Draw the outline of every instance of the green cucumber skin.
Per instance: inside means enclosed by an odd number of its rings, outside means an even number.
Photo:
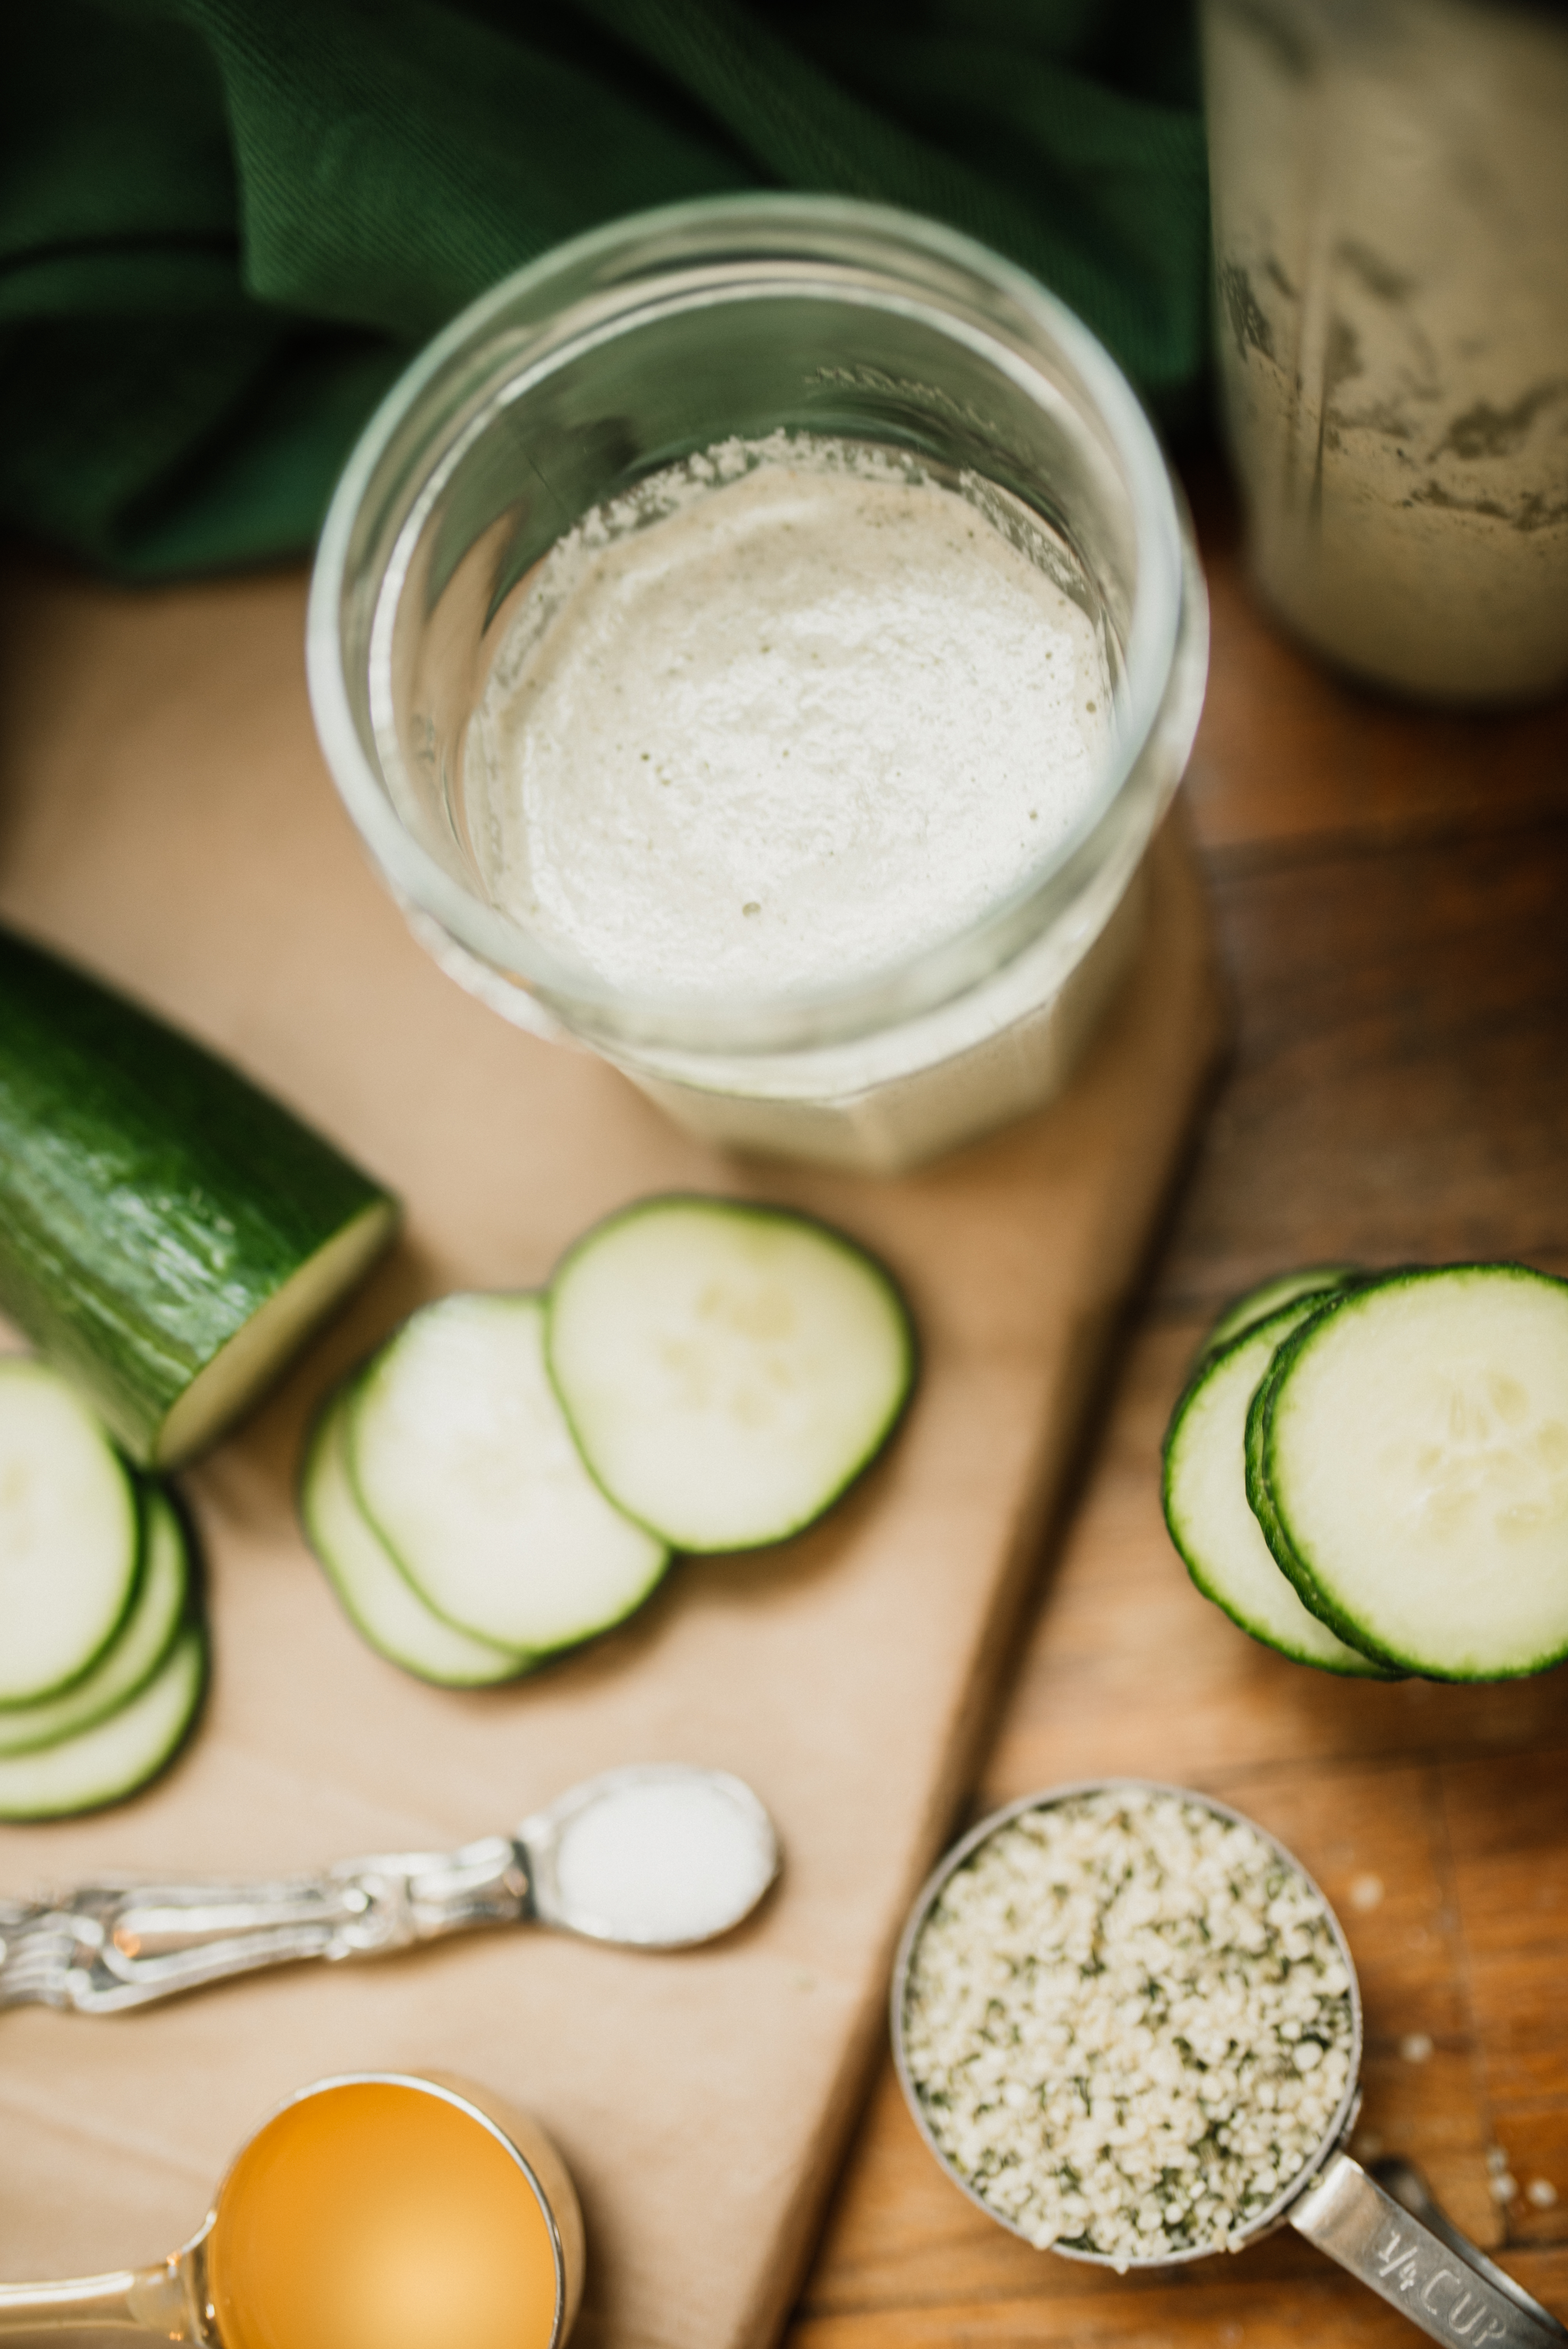
[[[869,1269],[882,1283],[893,1306],[903,1337],[904,1377],[897,1403],[867,1452],[810,1513],[761,1542],[747,1545],[745,1556],[777,1548],[815,1525],[852,1490],[885,1453],[908,1415],[920,1382],[922,1365],[917,1328],[910,1304],[898,1279],[875,1252],[830,1222],[803,1210],[773,1203],[738,1200],[698,1193],[663,1193],[638,1199],[600,1219],[571,1245],[554,1268],[546,1291],[546,1364],[557,1398],[588,1473],[612,1503],[659,1539],[670,1539],[665,1530],[637,1517],[604,1485],[583,1444],[576,1423],[555,1373],[550,1341],[552,1307],[558,1284],[574,1258],[610,1230],[673,1206],[694,1206],[741,1219],[771,1223],[782,1218],[807,1227]],[[678,1542],[670,1544],[676,1556],[727,1555],[727,1549],[696,1550]]]
[[[1388,1666],[1395,1673],[1454,1685],[1480,1685],[1532,1677],[1568,1661],[1568,1644],[1511,1669],[1481,1674],[1443,1671],[1426,1660],[1373,1647],[1364,1630],[1353,1624],[1313,1576],[1310,1562],[1295,1548],[1270,1495],[1266,1503],[1280,1541],[1295,1567],[1278,1548],[1274,1552],[1300,1591],[1305,1603],[1346,1641]],[[1370,1292],[1469,1273],[1504,1274],[1567,1289],[1568,1280],[1514,1261],[1478,1261],[1437,1265],[1406,1265],[1361,1283],[1331,1300],[1331,1312],[1366,1300]],[[1311,1334],[1320,1333],[1326,1315],[1317,1315],[1277,1352],[1264,1387],[1270,1390],[1266,1407],[1258,1412],[1264,1390],[1254,1399],[1253,1410],[1259,1413],[1255,1450],[1257,1490],[1268,1496],[1270,1444],[1274,1399],[1291,1365]],[[1253,1415],[1248,1416],[1248,1495],[1253,1506],[1254,1443]],[[1260,1516],[1266,1540],[1275,1548],[1269,1519]]]
[[[1346,1264],[1325,1264],[1275,1276],[1233,1298],[1217,1317],[1198,1351],[1194,1370],[1284,1306],[1310,1295],[1326,1297],[1368,1278],[1361,1268]]]
[[[1271,1552],[1307,1608],[1347,1645],[1357,1649],[1394,1677],[1407,1676],[1417,1667],[1369,1642],[1364,1629],[1353,1623],[1318,1583],[1308,1564],[1294,1546],[1277,1511],[1268,1479],[1268,1446],[1274,1402],[1281,1384],[1309,1336],[1350,1301],[1384,1284],[1382,1278],[1372,1278],[1329,1296],[1320,1309],[1289,1334],[1276,1351],[1249,1408],[1245,1444],[1247,1497]]]
[[[347,1459],[350,1481],[359,1510],[395,1568],[425,1608],[451,1630],[496,1646],[502,1644],[445,1612],[431,1599],[406,1562],[401,1548],[368,1504],[356,1461],[352,1430],[354,1417],[373,1374],[428,1306],[415,1308],[374,1352],[344,1380],[339,1390],[348,1416]],[[663,1589],[678,1554],[665,1543],[664,1563],[638,1599],[619,1618],[545,1647],[518,1650],[518,1672],[493,1685],[505,1686],[546,1673],[630,1625]],[[567,1419],[568,1431],[585,1475],[626,1521],[662,1542],[664,1537],[623,1509],[602,1486],[577,1445],[576,1434]],[[449,1298],[471,1294],[532,1299],[540,1291],[451,1292]],[[552,1376],[550,1389],[560,1399]]]
[[[136,1473],[105,1431],[99,1430],[104,1448],[112,1462],[123,1489],[132,1533],[132,1561],[119,1612],[95,1651],[50,1688],[35,1690],[25,1699],[8,1700],[0,1696],[0,1709],[11,1712],[26,1703],[51,1702],[67,1694],[93,1672],[118,1639],[134,1607],[140,1582],[146,1536]],[[28,1356],[0,1357],[0,1379],[36,1369],[46,1378],[55,1375],[49,1367],[32,1363]]]
[[[336,1600],[356,1632],[375,1653],[428,1686],[463,1691],[510,1686],[552,1659],[537,1659],[526,1651],[517,1651],[510,1670],[480,1676],[455,1677],[427,1669],[409,1655],[384,1643],[368,1623],[325,1542],[318,1536],[312,1494],[321,1448],[332,1436],[334,1420],[352,1404],[354,1392],[371,1363],[362,1363],[326,1394],[312,1420],[296,1475],[294,1495],[296,1515],[310,1547]],[[459,1630],[433,1609],[406,1573],[399,1560],[366,1518],[366,1526],[385,1552],[391,1570],[399,1576],[419,1603],[443,1629]]]
[[[353,1217],[388,1196],[382,1187],[232,1068],[100,984],[9,934],[0,931],[0,1305],[47,1359],[91,1396],[107,1423],[137,1461],[150,1461],[165,1417],[192,1380],[301,1265]]]
[[[1399,1677],[1358,1642],[1346,1642],[1367,1659],[1367,1670],[1357,1671],[1354,1664],[1299,1652],[1264,1636],[1237,1610],[1225,1594],[1212,1587],[1203,1563],[1194,1556],[1172,1505],[1171,1485],[1178,1433],[1191,1402],[1231,1350],[1261,1335],[1264,1322],[1278,1319],[1282,1324],[1282,1340],[1310,1318],[1315,1319],[1335,1289],[1304,1291],[1268,1313],[1244,1320],[1221,1346],[1205,1343],[1173,1408],[1161,1445],[1161,1507],[1169,1535],[1196,1589],[1257,1644],[1299,1663],[1350,1680]],[[1279,1553],[1253,1497],[1250,1474],[1247,1496],[1277,1564]],[[1326,1621],[1318,1607],[1309,1610]],[[1291,1578],[1300,1596],[1300,1585]]]
[[[183,1754],[201,1722],[210,1692],[211,1668],[211,1643],[201,1618],[191,1614],[181,1627],[158,1671],[136,1694],[124,1701],[127,1708],[143,1699],[160,1673],[173,1669],[177,1659],[188,1659],[191,1682],[187,1707],[169,1742],[139,1776],[69,1800],[57,1799],[20,1805],[7,1804],[0,1791],[0,1822],[26,1825],[95,1814],[138,1797],[162,1778]],[[37,1759],[37,1754],[20,1754],[8,1758],[20,1764]],[[102,1721],[77,1733],[88,1738],[105,1726]]]
[[[141,1513],[140,1559],[129,1602],[116,1631],[93,1665],[65,1690],[23,1705],[0,1706],[0,1756],[36,1750],[86,1732],[134,1699],[160,1669],[192,1616],[197,1588],[198,1561],[192,1537],[181,1511],[161,1486],[145,1479],[139,1496]],[[146,1653],[139,1672],[106,1699],[98,1699],[95,1683],[115,1661],[115,1652],[130,1631],[143,1598],[154,1539],[153,1512],[165,1511],[168,1526],[179,1548],[179,1599],[160,1645]]]

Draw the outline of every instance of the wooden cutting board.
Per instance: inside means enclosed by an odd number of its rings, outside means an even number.
[[[231,2151],[280,2096],[316,2076],[349,2069],[442,2067],[482,2082],[545,2121],[580,2183],[591,2248],[582,2349],[726,2349],[767,2342],[787,2309],[879,2041],[888,1959],[906,1903],[953,1821],[1013,1641],[1040,1535],[1214,1056],[1221,1020],[1202,904],[1179,836],[1161,840],[1144,960],[1066,1100],[1025,1127],[897,1183],[829,1175],[729,1158],[684,1138],[605,1065],[509,1030],[435,971],[364,864],[315,748],[302,679],[303,579],[294,574],[137,596],[30,573],[9,585],[0,699],[0,915],[119,981],[232,1057],[400,1190],[407,1237],[356,1302],[248,1427],[181,1479],[207,1554],[217,1666],[204,1724],[177,1767],[142,1799],[88,1820],[0,1833],[0,1889],[21,1895],[109,1869],[266,1876],[376,1849],[445,1847],[505,1827],[592,1772],[637,1759],[682,1758],[738,1771],[774,1812],[788,1856],[784,1882],[759,1917],[724,1944],[682,1957],[635,1955],[525,1930],[471,1937],[377,1963],[264,1975],[128,2018],[92,2020],[26,2008],[0,2014],[0,2277],[63,2275],[158,2257],[191,2232]],[[879,1250],[908,1287],[924,1350],[922,1390],[893,1452],[821,1527],[771,1555],[682,1564],[634,1625],[530,1684],[469,1695],[424,1687],[369,1653],[346,1622],[297,1533],[291,1491],[304,1420],[327,1383],[417,1302],[454,1287],[534,1286],[587,1223],[632,1196],[671,1187],[789,1200],[839,1222]]]

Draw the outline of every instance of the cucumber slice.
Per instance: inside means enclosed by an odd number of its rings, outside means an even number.
[[[1264,1470],[1264,1444],[1275,1383],[1284,1366],[1283,1340],[1256,1387],[1248,1408],[1243,1447],[1245,1487],[1248,1504],[1273,1558],[1311,1613],[1338,1635],[1349,1639],[1351,1631],[1342,1617],[1336,1619],[1332,1603],[1316,1585],[1305,1562],[1295,1550],[1277,1513]],[[1351,1642],[1397,1671],[1391,1659],[1375,1654],[1364,1632]]]
[[[386,1658],[423,1679],[446,1686],[482,1686],[513,1679],[528,1670],[531,1658],[461,1631],[431,1609],[402,1572],[360,1508],[349,1473],[345,1442],[347,1394],[341,1392],[330,1400],[318,1419],[308,1447],[301,1478],[300,1506],[307,1537],[346,1612],[368,1643]]]
[[[260,1393],[391,1238],[397,1209],[389,1195],[325,1141],[228,1066],[121,998],[36,948],[0,932],[0,1305],[53,1363],[85,1391],[129,1455],[143,1464],[169,1465],[207,1445]]]
[[[1296,1661],[1350,1676],[1389,1677],[1385,1667],[1341,1640],[1304,1604],[1298,1591],[1276,1562],[1247,1499],[1244,1445],[1249,1403],[1283,1340],[1319,1310],[1325,1299],[1320,1292],[1303,1294],[1242,1329],[1242,1333],[1216,1352],[1206,1352],[1173,1414],[1164,1444],[1162,1497],[1167,1526],[1194,1584],[1251,1637]]]
[[[38,1820],[93,1810],[120,1801],[142,1788],[170,1762],[194,1723],[205,1685],[207,1652],[204,1632],[198,1624],[188,1624],[152,1678],[117,1711],[78,1734],[29,1752],[0,1756],[0,1820]]]
[[[1233,1299],[1222,1313],[1203,1340],[1202,1355],[1216,1353],[1246,1329],[1301,1297],[1327,1295],[1366,1277],[1358,1267],[1345,1265],[1331,1265],[1302,1268],[1273,1277]]]
[[[909,1313],[891,1275],[847,1237],[795,1213],[706,1198],[665,1197],[637,1205],[591,1230],[566,1256],[550,1288],[548,1341],[551,1372],[584,1460],[611,1499],[681,1550],[702,1553],[749,1547],[783,1539],[820,1516],[880,1451],[899,1419],[913,1383],[916,1350]]]
[[[1257,1402],[1253,1480],[1265,1528],[1306,1604],[1346,1637],[1417,1673],[1446,1680],[1496,1680],[1537,1671],[1568,1656],[1568,1283],[1517,1265],[1474,1265],[1401,1272],[1344,1294],[1287,1338]]]
[[[646,1599],[670,1562],[667,1545],[614,1506],[583,1467],[545,1369],[543,1303],[536,1294],[455,1295],[418,1311],[368,1366],[347,1399],[346,1444],[349,1472],[360,1507],[397,1563],[436,1613],[480,1640],[540,1660],[619,1623]]]
[[[129,1475],[87,1405],[54,1371],[27,1357],[0,1359],[0,1703],[15,1705],[54,1694],[81,1678],[113,1640],[131,1600],[139,1558],[139,1518]]]
[[[171,1503],[154,1486],[143,1493],[142,1566],[129,1615],[108,1648],[88,1672],[62,1694],[0,1711],[0,1755],[26,1752],[77,1734],[117,1710],[150,1679],[166,1657],[180,1630],[190,1592],[190,1565],[184,1532]]]

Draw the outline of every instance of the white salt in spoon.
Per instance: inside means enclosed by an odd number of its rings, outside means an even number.
[[[0,1903],[0,2007],[29,2002],[95,2013],[116,2013],[279,1962],[380,1954],[480,1924],[536,1922],[603,1941],[655,1951],[688,1949],[734,1929],[754,1909],[778,1874],[781,1854],[769,1814],[742,1780],[722,1772],[678,1764],[639,1764],[607,1772],[579,1785],[515,1829],[448,1853],[408,1853],[349,1859],[321,1874],[260,1883],[152,1883],[107,1878],[31,1906]]]
[[[1231,2234],[1225,2248],[1234,2251],[1287,2222],[1437,2340],[1472,2349],[1564,2349],[1568,2330],[1464,2237],[1439,2209],[1408,2163],[1379,2164],[1388,2191],[1345,2150],[1359,2108],[1363,2014],[1354,1965],[1338,1920],[1311,1878],[1289,1851],[1253,1821],[1204,1795],[1144,1781],[1114,1779],[1066,1785],[1024,1798],[981,1822],[945,1856],[915,1899],[896,1958],[892,1997],[892,2040],[899,2077],[920,2132],[948,2175],[987,2216],[1026,2240],[1031,2239],[940,2144],[911,2063],[906,2038],[911,2005],[911,1976],[922,1934],[950,1880],[998,1833],[1022,1816],[1100,1793],[1170,1797],[1250,1831],[1317,1898],[1347,1979],[1351,2038],[1348,2076],[1344,2094],[1302,2167],[1264,2208]],[[1210,2244],[1162,2251],[1151,2257],[1117,2257],[1059,2240],[1049,2247],[1057,2253],[1119,2271],[1148,2271],[1212,2255]],[[1004,2099],[1009,2083],[999,2075],[991,2084]]]

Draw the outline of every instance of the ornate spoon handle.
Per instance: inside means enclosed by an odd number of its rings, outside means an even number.
[[[57,1904],[0,1904],[0,2007],[31,2002],[97,2014],[118,2012],[270,1965],[309,1958],[335,1960],[378,1954],[481,1924],[521,1921],[535,1914],[530,1869],[521,1842],[505,1836],[488,1837],[450,1853],[411,1853],[349,1859],[321,1874],[255,1883],[154,1884],[110,1879],[78,1888]]]

